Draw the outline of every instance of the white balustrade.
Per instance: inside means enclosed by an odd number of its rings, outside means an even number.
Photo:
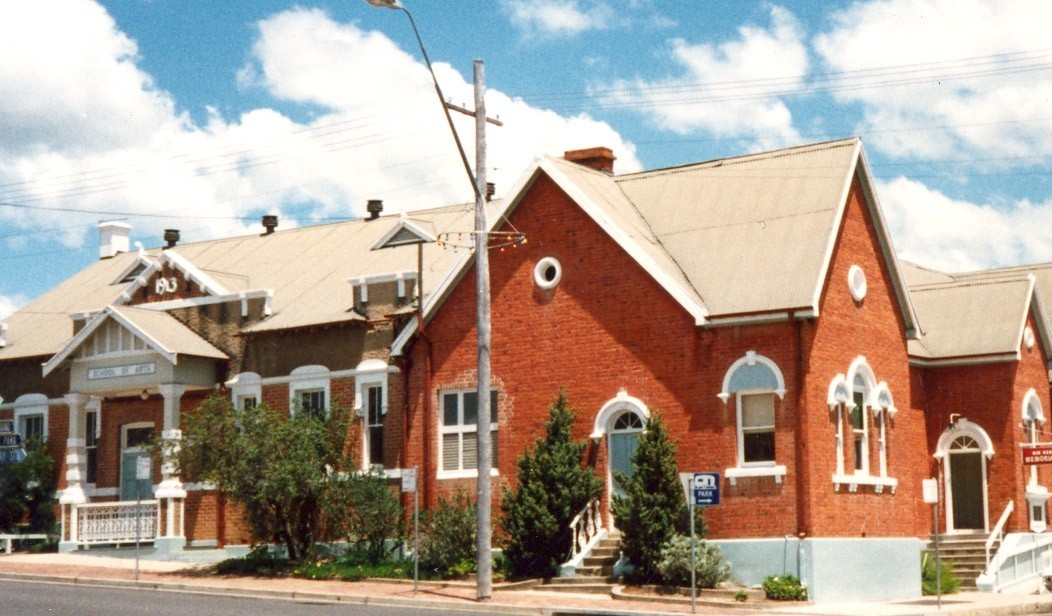
[[[592,542],[597,542],[599,532],[602,528],[601,524],[600,505],[599,500],[595,499],[588,503],[573,519],[570,524],[571,536],[571,562],[591,547]]]
[[[158,523],[160,512],[158,500],[147,500],[139,502],[118,502],[96,503],[75,505],[78,519],[78,531],[77,542],[81,545],[130,543],[138,540],[150,542],[157,537],[159,527]]]

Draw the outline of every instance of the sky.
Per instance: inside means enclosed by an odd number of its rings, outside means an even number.
[[[449,101],[471,107],[473,60],[484,60],[487,114],[504,122],[487,128],[488,175],[502,195],[537,156],[602,145],[613,149],[619,174],[859,135],[899,258],[951,272],[1052,261],[1052,45],[1047,36],[1052,4],[1044,1],[886,0],[803,2],[605,0],[402,0],[415,21],[442,89]],[[0,319],[99,258],[97,223],[117,219],[132,225],[131,242],[160,247],[164,228],[177,228],[185,242],[259,232],[261,214],[279,214],[282,228],[362,217],[367,199],[383,199],[387,213],[472,201],[472,189],[456,151],[410,23],[404,12],[370,6],[363,0],[218,0],[37,0],[0,3]],[[473,162],[474,120],[457,116],[456,127]]]

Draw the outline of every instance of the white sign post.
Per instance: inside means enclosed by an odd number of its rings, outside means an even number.
[[[415,598],[418,591],[419,569],[419,493],[417,487],[417,467],[407,469],[403,469],[401,478],[402,484],[402,493],[412,492],[414,496],[414,553],[413,557],[414,563],[414,584],[413,589]]]
[[[938,509],[938,483],[936,478],[922,480],[922,489],[924,502],[933,505],[933,522],[935,538],[935,555],[936,577],[937,601],[938,609],[941,609],[941,570],[939,540]]]
[[[691,613],[696,613],[696,570],[695,507],[700,506],[712,506],[719,505],[720,499],[720,473],[679,473],[680,480],[688,503],[690,522],[691,560]]]

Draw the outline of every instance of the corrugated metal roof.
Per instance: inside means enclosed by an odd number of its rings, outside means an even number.
[[[371,247],[397,222],[398,216],[383,216],[375,220],[360,220],[284,230],[268,235],[255,235],[181,244],[171,250],[232,292],[262,289],[273,290],[272,316],[245,331],[256,332],[361,320],[353,310],[353,287],[348,279],[402,271],[417,271],[417,251],[413,246],[372,251]],[[7,345],[0,349],[0,360],[50,356],[60,351],[72,336],[71,313],[96,312],[115,302],[130,283],[110,284],[138,258],[134,252],[95,262],[7,318]],[[437,232],[460,232],[469,236],[474,224],[473,203],[412,213],[414,219],[423,221]],[[451,249],[431,244],[424,245],[423,289],[426,296],[444,280],[462,255]],[[161,255],[161,249],[147,251],[152,258]]]
[[[1030,299],[1031,281],[1025,272],[1019,275],[993,277],[911,286],[910,291],[919,317],[925,325],[925,334],[922,339],[908,342],[910,356],[931,359],[939,359],[1014,353],[1018,351],[1023,318]],[[918,270],[913,268],[912,273],[917,274]]]
[[[615,178],[617,184],[641,214],[652,236],[703,299],[710,315],[751,313],[803,307],[812,305],[841,205],[857,159],[858,139],[846,140]]]
[[[227,355],[203,339],[169,313],[125,306],[109,308],[115,313],[125,319],[143,334],[165,349],[168,353],[218,359],[227,359]]]

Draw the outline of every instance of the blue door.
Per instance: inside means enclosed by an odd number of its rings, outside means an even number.
[[[635,412],[625,411],[614,419],[613,424],[608,434],[609,455],[613,496],[624,496],[624,490],[616,478],[616,473],[620,473],[627,477],[631,477],[633,473],[632,457],[638,446],[638,438],[643,429],[643,420]]]

